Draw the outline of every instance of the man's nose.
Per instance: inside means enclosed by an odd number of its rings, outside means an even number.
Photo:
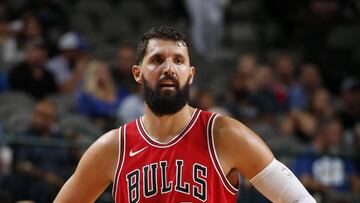
[[[174,65],[170,60],[166,60],[163,65],[163,71],[164,75],[166,73],[170,75],[174,75],[175,71],[175,69]]]

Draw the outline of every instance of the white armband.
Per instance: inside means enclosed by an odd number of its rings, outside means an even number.
[[[280,162],[274,159],[271,163],[256,175],[250,179],[250,183],[252,183],[255,188],[270,200],[277,203],[316,203],[315,199],[312,197],[295,175],[291,171],[290,169]]]

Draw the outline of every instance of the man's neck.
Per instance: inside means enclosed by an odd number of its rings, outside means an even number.
[[[165,143],[170,141],[175,136],[180,133],[183,128],[185,128],[188,123],[190,118],[194,111],[194,109],[188,105],[184,106],[181,110],[174,114],[162,116],[160,117],[154,114],[146,104],[145,107],[145,115],[142,119],[142,121],[146,130],[152,138],[159,142]]]

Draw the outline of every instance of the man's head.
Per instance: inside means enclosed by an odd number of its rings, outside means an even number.
[[[300,79],[300,81],[305,88],[311,91],[315,90],[317,88],[321,85],[321,76],[319,72],[319,68],[314,64],[305,64],[301,66]]]
[[[257,88],[262,89],[266,89],[270,88],[272,84],[274,79],[274,75],[273,70],[269,67],[265,65],[260,65],[262,66],[259,66],[255,74],[255,80]]]
[[[360,112],[360,104],[359,106],[360,100],[360,83],[358,79],[353,77],[349,77],[345,79],[344,79],[341,86],[341,94],[343,103],[348,114],[353,115],[354,115],[354,117],[358,116]]]
[[[286,83],[291,81],[293,79],[295,70],[295,64],[291,56],[286,54],[281,54],[277,56],[276,57],[274,63],[274,69],[277,76],[281,81]]]
[[[185,35],[177,30],[173,27],[169,26],[161,26],[157,27],[154,27],[147,31],[139,42],[138,44],[136,56],[137,64],[140,66],[147,52],[148,45],[150,40],[155,39],[159,39],[171,41],[176,43],[180,43],[180,45],[185,46],[187,50],[188,58],[190,55],[190,48],[191,46],[189,41]]]
[[[343,130],[342,126],[339,120],[335,118],[331,118],[333,119],[325,120],[321,121],[318,127],[315,141],[316,143],[317,141],[321,151],[330,151],[337,147],[341,142]]]
[[[129,75],[127,74],[131,73],[131,69],[132,65],[134,65],[136,61],[136,49],[131,46],[122,46],[117,50],[116,60],[118,71],[122,74]]]
[[[83,38],[79,33],[73,32],[67,32],[61,36],[58,42],[58,47],[59,49],[66,58],[70,60],[74,60],[81,56],[82,52],[86,50],[86,44]]]
[[[134,77],[137,83],[142,85],[144,91],[145,101],[147,105],[153,113],[159,116],[170,115],[176,113],[187,104],[189,96],[189,85],[192,83],[195,72],[195,68],[190,66],[189,49],[190,45],[185,35],[175,29],[176,28],[165,26],[159,26],[151,29],[145,33],[138,45],[137,56],[137,65],[134,65],[132,69]]]
[[[246,54],[238,57],[237,62],[237,69],[239,73],[244,74],[250,74],[254,72],[255,72],[256,69],[258,64],[256,56],[252,54]]]
[[[46,61],[48,57],[48,54],[47,47],[43,42],[39,41],[35,41],[29,44],[28,45],[26,51],[26,62],[29,66],[34,67],[42,67]]]
[[[55,117],[56,111],[54,106],[48,101],[44,100],[37,103],[34,109],[32,119],[31,126],[32,130],[38,133],[39,135],[44,136],[48,135],[51,130],[51,128],[55,121]]]

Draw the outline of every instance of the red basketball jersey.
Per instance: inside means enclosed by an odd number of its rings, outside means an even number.
[[[236,202],[237,189],[230,184],[223,172],[216,154],[212,132],[214,121],[217,115],[212,113],[203,111],[196,109],[184,129],[168,143],[160,143],[151,138],[144,128],[141,118],[120,127],[119,134],[119,157],[114,179],[113,190],[113,197],[116,203],[124,203],[147,202],[151,203],[168,202],[212,202],[217,203],[222,202]]]

